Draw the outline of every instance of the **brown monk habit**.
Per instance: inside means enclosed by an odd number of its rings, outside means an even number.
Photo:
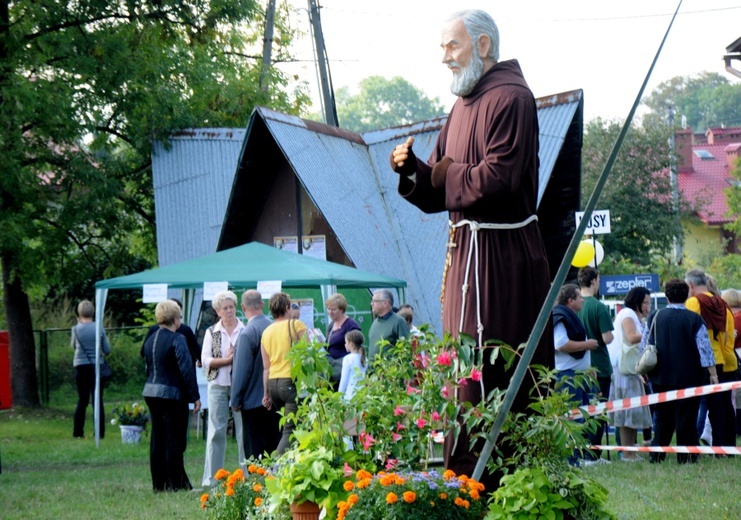
[[[417,158],[416,177],[400,175],[399,194],[426,213],[448,211],[451,222],[457,223],[465,219],[481,223],[520,223],[535,215],[538,186],[538,124],[536,103],[516,60],[499,62],[483,76],[469,95],[456,101],[427,164]],[[468,225],[457,228],[450,239],[454,246],[449,248],[449,265],[443,284],[443,328],[452,333],[461,331],[477,339],[477,293],[475,277],[475,257],[478,256],[480,312],[484,340],[497,339],[515,347],[527,341],[550,286],[547,258],[537,223],[533,221],[516,229],[481,229],[478,233],[478,253],[474,252],[468,278],[464,281],[472,233]],[[445,454],[446,467],[471,476],[478,457],[478,449],[469,452],[467,436],[461,436],[453,452],[453,439],[446,439]],[[495,366],[488,365],[488,356],[484,356],[483,379],[486,393],[494,388],[507,388],[512,373],[505,373],[499,362]],[[553,366],[553,337],[549,326],[544,333],[532,363]],[[446,175],[444,188],[436,189],[431,184],[431,169],[444,155],[452,159]],[[512,410],[524,413],[532,381],[527,376]],[[467,384],[459,394],[459,398],[475,402],[480,398],[479,384]],[[489,492],[498,487],[498,476],[485,475],[484,482]],[[460,325],[463,282],[468,285],[462,329]]]

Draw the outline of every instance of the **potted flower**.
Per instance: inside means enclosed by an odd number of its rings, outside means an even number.
[[[125,444],[130,444],[139,443],[143,432],[149,420],[149,415],[145,406],[135,402],[134,403],[121,405],[113,409],[112,413],[114,417],[111,421],[112,426],[118,424],[121,430],[122,442]]]
[[[414,471],[399,473],[381,471],[375,475],[363,470],[356,472],[353,478],[346,480],[345,487],[351,491],[346,501],[339,502],[337,520],[374,520],[380,518],[402,518],[406,520],[467,519],[482,519],[486,510],[485,500],[480,496],[484,485],[463,475],[459,476],[449,470],[442,472],[433,469],[428,471]]]
[[[265,481],[270,497],[270,511],[274,512],[288,504],[295,520],[305,520],[318,519],[321,509],[325,509],[327,518],[335,518],[337,513],[337,504],[348,497],[344,484],[345,479],[342,465],[332,450],[318,444],[319,433],[296,430],[294,434],[298,440],[298,446],[283,453],[277,461],[274,477]]]
[[[221,469],[214,475],[218,483],[208,493],[204,493],[200,498],[201,508],[205,510],[210,520],[265,519],[273,518],[268,512],[268,494],[265,480],[271,478],[267,469],[258,462],[248,461],[246,472],[241,469],[231,472]]]

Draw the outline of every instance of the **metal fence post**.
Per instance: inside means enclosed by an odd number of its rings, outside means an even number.
[[[40,338],[39,363],[40,380],[40,397],[43,404],[49,404],[49,368],[48,345],[48,337],[47,330],[39,330]]]

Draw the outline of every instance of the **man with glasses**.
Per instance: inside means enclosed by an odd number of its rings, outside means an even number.
[[[375,357],[380,354],[381,356],[402,337],[410,338],[410,330],[405,319],[393,312],[393,294],[388,290],[383,289],[375,292],[371,300],[371,306],[372,312],[375,317],[369,331],[369,335],[368,366],[372,368]],[[378,343],[384,339],[390,343],[382,348]]]

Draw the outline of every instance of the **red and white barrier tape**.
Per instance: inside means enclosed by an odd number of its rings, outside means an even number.
[[[614,451],[654,452],[663,453],[679,453],[702,454],[729,455],[741,455],[741,447],[723,446],[666,446],[662,447],[646,446],[613,446],[597,445],[589,447],[592,449]]]
[[[570,418],[574,419],[582,417],[581,411],[586,411],[591,416],[599,414],[605,411],[610,412],[626,410],[643,406],[716,393],[741,388],[741,381],[736,381],[712,385],[708,385],[653,394],[637,397],[599,403],[600,404],[583,406],[570,412]]]

